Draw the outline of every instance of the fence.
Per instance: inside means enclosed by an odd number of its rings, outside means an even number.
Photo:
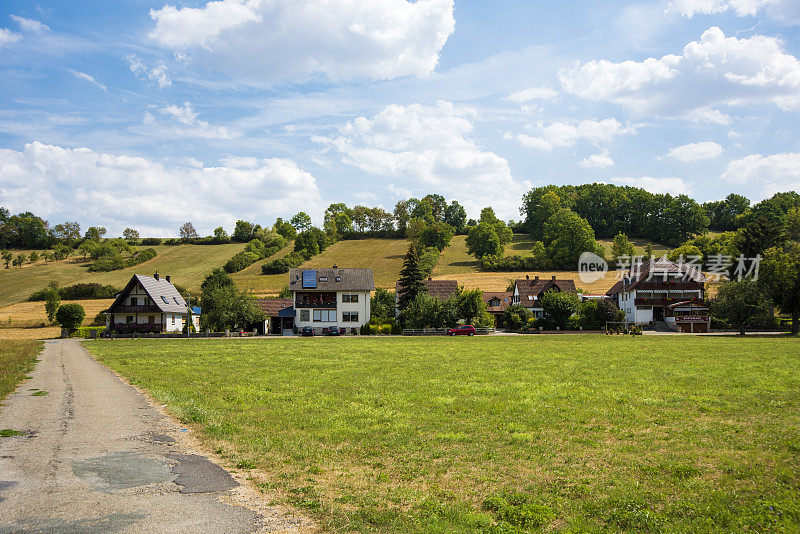
[[[405,336],[426,336],[447,335],[447,328],[424,328],[422,329],[403,329],[401,333]],[[475,328],[476,335],[487,335],[495,333],[495,328]]]

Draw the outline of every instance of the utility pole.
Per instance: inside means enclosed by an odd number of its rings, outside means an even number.
[[[188,298],[187,307],[187,338],[189,338],[192,325],[192,321],[191,298],[191,294],[187,293]]]

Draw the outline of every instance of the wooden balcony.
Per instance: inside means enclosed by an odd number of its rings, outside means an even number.
[[[150,304],[152,305],[119,305],[109,310],[114,313],[130,313],[153,314],[158,314],[162,312],[157,306]]]

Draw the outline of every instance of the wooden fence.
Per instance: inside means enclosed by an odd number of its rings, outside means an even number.
[[[447,335],[447,328],[424,328],[422,329],[403,329],[401,333],[405,336],[442,336]],[[476,335],[487,335],[495,333],[495,328],[475,328]]]

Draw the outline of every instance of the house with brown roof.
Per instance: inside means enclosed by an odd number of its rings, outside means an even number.
[[[624,312],[628,321],[636,323],[653,323],[662,322],[675,331],[688,332],[708,332],[710,328],[710,318],[709,309],[704,299],[706,278],[698,267],[687,263],[677,264],[664,258],[645,260],[633,268],[607,292]]]
[[[271,334],[276,335],[292,335],[294,327],[295,312],[293,306],[293,299],[289,298],[264,298],[255,301],[266,317],[263,324],[260,329],[261,333],[267,335]]]
[[[457,280],[433,280],[430,276],[424,282],[427,294],[436,298],[441,301],[445,301],[458,292],[459,287]],[[399,315],[399,297],[403,292],[403,288],[397,281],[395,289],[395,295],[396,315]]]
[[[190,309],[188,304],[174,286],[169,275],[162,277],[156,272],[152,277],[138,274],[134,275],[122,291],[117,294],[111,306],[103,312],[106,317],[106,328],[119,333],[142,333],[181,332],[187,322],[191,322],[195,329],[199,331],[200,308],[194,307]]]
[[[540,303],[540,299],[547,291],[564,291],[578,293],[573,279],[557,279],[555,275],[548,279],[542,279],[538,276],[532,279],[527,274],[525,279],[519,279],[514,282],[514,287],[512,293],[512,304],[520,305],[526,308],[531,312],[533,316],[538,318],[543,317],[544,313]]]
[[[513,296],[512,292],[482,292],[483,298],[486,305],[487,312],[493,316],[496,328],[502,326],[502,319],[505,312],[511,304]]]
[[[311,327],[320,332],[323,328],[334,326],[354,330],[370,321],[371,292],[375,290],[373,270],[369,268],[339,268],[335,266],[328,269],[292,268],[289,272],[289,287],[293,294],[294,324],[296,328]]]

